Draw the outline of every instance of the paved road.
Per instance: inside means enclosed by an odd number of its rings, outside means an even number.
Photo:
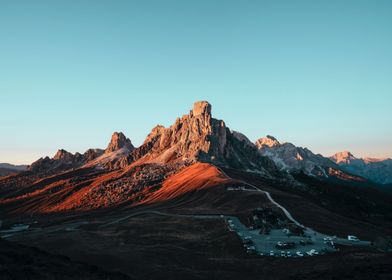
[[[243,184],[252,188],[257,191],[262,193],[265,194],[270,201],[272,203],[283,211],[287,218],[298,226],[307,228],[295,219],[293,217],[289,211],[284,207],[280,204],[275,201],[272,197],[269,192],[262,190],[258,187],[256,186],[241,180],[241,184]],[[221,173],[229,179],[233,180],[233,178],[232,178],[225,173],[221,168],[217,167]]]
[[[191,218],[210,219],[221,219],[225,217],[223,215],[211,214],[175,214],[163,212],[155,210],[148,210],[146,211],[141,211],[130,214],[124,217],[119,218],[115,220],[104,224],[99,227],[105,227],[120,223],[124,221],[133,217],[135,217],[148,214],[171,217],[181,217],[179,218],[187,217]]]

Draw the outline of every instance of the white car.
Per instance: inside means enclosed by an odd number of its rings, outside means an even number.
[[[270,251],[270,254],[268,255],[273,256],[275,255],[274,252],[275,251]]]
[[[303,253],[302,253],[299,251],[297,251],[296,254],[297,256],[302,257],[304,256]]]
[[[347,239],[350,241],[358,242],[359,241],[358,237],[352,235],[348,235]]]
[[[312,256],[316,254],[317,253],[318,254],[316,250],[315,249],[311,249],[311,250],[307,252],[307,255]]]

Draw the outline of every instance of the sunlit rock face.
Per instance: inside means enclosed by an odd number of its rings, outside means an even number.
[[[97,149],[89,149],[83,154],[77,153],[73,154],[62,149],[58,150],[52,159],[48,157],[42,158],[34,162],[29,166],[29,170],[33,172],[51,172],[70,169],[73,169],[81,167],[89,167],[96,166],[102,168],[113,169],[125,167],[128,163],[127,159],[131,151],[133,151],[134,147],[129,139],[121,132],[114,132],[108,145],[105,150]]]
[[[111,140],[108,146],[105,150],[105,153],[108,153],[116,151],[120,149],[125,148],[129,150],[130,151],[132,151],[134,148],[130,139],[126,138],[124,134],[121,132],[114,132],[111,138]]]
[[[88,150],[85,154],[86,161],[85,167],[90,167],[94,166],[101,169],[117,169],[126,167],[129,163],[128,159],[130,154],[135,148],[132,143],[130,139],[125,136],[122,132],[114,132],[111,137],[111,139],[106,149],[103,151],[96,149],[92,149]]]
[[[207,160],[223,160],[222,154],[225,150],[227,134],[228,132],[225,123],[220,120],[213,119],[211,113],[211,105],[205,101],[201,101],[195,103],[189,114],[177,119],[173,125],[168,128],[161,126],[156,126],[147,137],[142,147],[150,147],[145,152],[152,161],[157,161],[162,163],[174,160],[188,160],[195,161],[200,159]]]
[[[63,149],[61,149],[57,151],[53,158],[55,160],[61,160],[68,161],[72,161],[72,160],[74,157],[74,155],[68,152]]]
[[[257,147],[261,147],[265,146],[270,147],[280,146],[281,145],[279,141],[274,137],[269,135],[266,135],[268,136],[258,139],[255,143]]]
[[[345,151],[337,153],[331,157],[329,158],[338,164],[351,164],[356,162],[360,164],[360,163],[356,157],[354,157],[352,153],[348,151]]]
[[[200,101],[193,104],[193,108],[188,114],[177,119],[174,124],[167,128],[160,126],[156,126],[147,137],[143,145],[131,153],[133,161],[142,159],[147,162],[163,163],[179,161],[185,161],[196,162],[194,161],[208,162],[221,165],[255,170],[266,173],[265,168],[276,171],[274,163],[258,154],[256,147],[245,137],[240,137],[239,133],[230,131],[226,126],[225,122],[212,117],[212,105],[206,101]]]

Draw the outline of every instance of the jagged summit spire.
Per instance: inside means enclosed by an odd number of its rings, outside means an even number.
[[[130,139],[126,138],[126,136],[121,132],[114,132],[111,138],[111,140],[109,144],[105,151],[105,153],[109,153],[120,149],[122,148],[126,148],[131,151],[132,149],[133,151],[134,147]]]
[[[65,150],[63,149],[59,149],[56,153],[53,158],[55,160],[63,159],[67,157],[72,157],[73,155]]]
[[[207,115],[211,116],[211,109],[212,107],[210,103],[206,101],[198,101],[194,103],[192,112],[193,116]]]

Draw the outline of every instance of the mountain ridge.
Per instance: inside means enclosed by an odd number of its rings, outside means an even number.
[[[124,168],[132,164],[163,164],[185,162],[192,163],[200,161],[217,165],[245,170],[250,170],[271,177],[279,173],[282,177],[287,177],[287,172],[304,172],[305,174],[322,178],[337,177],[346,180],[363,180],[354,176],[363,177],[384,184],[390,183],[389,176],[380,175],[376,178],[363,171],[358,171],[358,166],[376,166],[380,173],[384,172],[382,165],[389,160],[363,159],[357,159],[348,151],[335,154],[335,157],[327,158],[313,152],[306,148],[298,147],[291,143],[281,143],[275,137],[268,135],[252,143],[244,134],[229,129],[223,120],[213,118],[211,104],[206,101],[196,101],[189,113],[177,118],[175,122],[169,127],[158,125],[152,129],[145,139],[142,145],[135,147],[130,140],[121,132],[114,132],[106,148],[102,149],[88,149],[84,154],[78,153],[72,154],[63,149],[58,150],[52,158],[48,157],[39,159],[28,166],[28,170],[34,172],[57,172],[63,170],[85,167],[112,170]],[[355,169],[350,166],[357,162]]]
[[[392,183],[392,159],[388,158],[384,159],[364,158],[358,158],[354,156],[351,152],[347,151],[343,151],[335,154],[329,158],[336,163],[344,170],[363,177],[367,178],[377,183],[385,185]]]

